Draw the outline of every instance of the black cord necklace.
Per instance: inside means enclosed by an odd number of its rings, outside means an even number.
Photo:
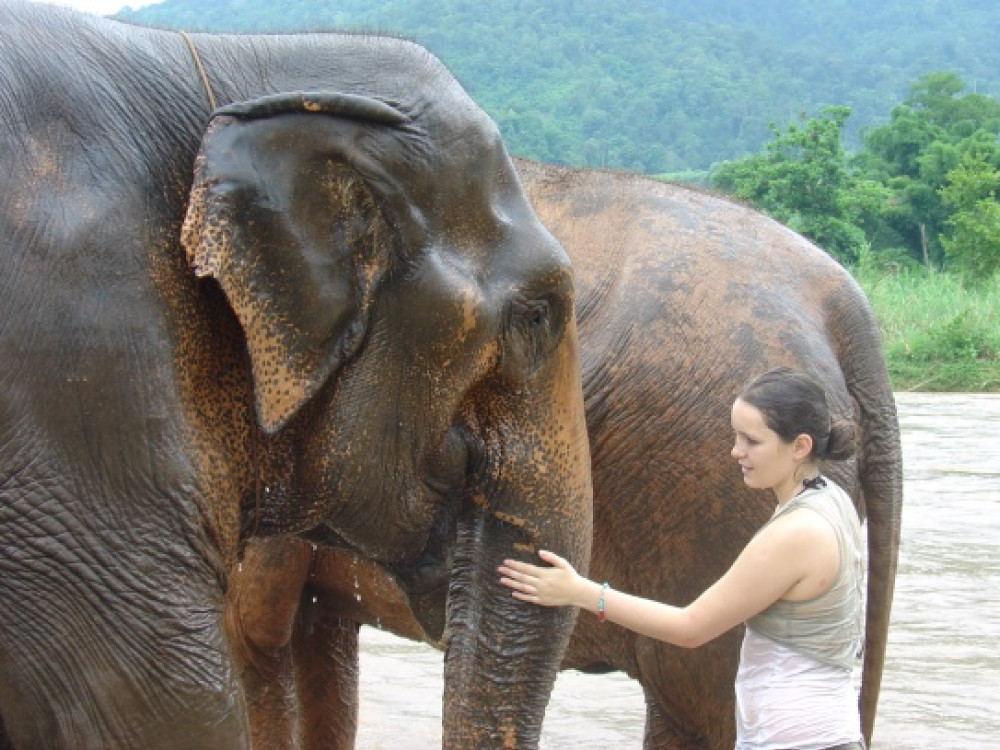
[[[802,481],[803,487],[799,494],[808,489],[818,490],[826,486],[826,481],[820,474],[812,478],[807,478]]]

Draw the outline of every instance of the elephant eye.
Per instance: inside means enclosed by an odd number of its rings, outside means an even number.
[[[545,347],[546,340],[559,333],[555,325],[556,309],[559,304],[558,300],[547,295],[543,297],[518,301],[514,306],[514,313],[513,328],[525,339],[525,343],[540,354]]]
[[[518,380],[530,375],[540,367],[561,339],[562,331],[565,322],[561,313],[564,303],[558,295],[547,295],[528,299],[519,299],[512,302],[508,312],[502,359],[502,369],[510,376]]]
[[[529,328],[539,328],[547,325],[550,315],[550,306],[547,300],[537,300],[529,303],[527,312],[525,316],[527,324]]]

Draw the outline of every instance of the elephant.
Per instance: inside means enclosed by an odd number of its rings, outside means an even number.
[[[849,491],[867,522],[868,586],[860,704],[864,736],[871,740],[879,694],[899,547],[902,500],[902,466],[899,426],[876,321],[863,293],[848,272],[807,240],[754,210],[700,190],[619,172],[582,170],[515,159],[525,189],[537,214],[570,254],[574,269],[587,425],[591,444],[594,514],[591,577],[632,593],[677,604],[689,602],[721,575],[773,510],[772,498],[746,488],[730,452],[729,408],[744,383],[778,364],[802,368],[825,384],[833,411],[856,419],[860,435],[857,457],[824,466],[824,471]],[[338,654],[349,654],[346,665],[323,664],[328,684],[357,686],[357,623],[368,624],[439,646],[442,633],[420,628],[390,571],[327,540],[289,552],[286,539],[260,540],[232,589],[241,593],[233,617],[252,624],[241,632],[259,653],[293,655],[303,622],[339,627]],[[642,684],[647,706],[645,749],[726,750],[735,744],[733,688],[741,635],[739,629],[695,650],[681,649],[584,616],[577,623],[561,667],[597,673],[621,670]],[[341,734],[325,747],[352,748],[356,716],[349,702],[323,706]],[[285,698],[307,717],[318,712],[309,706],[322,695],[305,691]],[[251,725],[278,726],[275,713],[251,712]],[[280,618],[284,636],[266,638],[262,621]],[[276,686],[280,680],[257,664],[258,685]],[[284,591],[283,606],[274,607],[273,591]],[[266,747],[291,747],[272,735]]]
[[[390,571],[420,629],[446,634],[445,746],[452,748],[532,747],[575,619],[571,613],[524,614],[492,584],[492,571],[511,548],[555,547],[585,568],[592,538],[592,493],[571,266],[564,251],[534,215],[497,128],[437,58],[416,44],[394,38],[328,33],[274,36],[186,34],[134,26],[54,7],[0,1],[0,260],[5,268],[0,317],[0,748],[235,749],[252,742],[240,651],[229,642],[228,594],[251,540],[321,533]]]
[[[756,211],[703,191],[623,173],[576,171],[518,161],[520,176],[537,214],[567,250],[574,265],[587,423],[591,445],[594,500],[594,536],[590,577],[644,597],[685,605],[721,576],[773,510],[772,498],[746,488],[731,456],[730,406],[744,384],[770,368],[784,364],[806,371],[825,386],[833,412],[853,417],[860,431],[856,458],[826,465],[823,470],[850,493],[867,527],[867,602],[860,702],[863,735],[871,742],[880,688],[898,558],[903,497],[900,431],[877,321],[863,292],[848,271],[806,239]],[[734,744],[733,683],[741,634],[738,630],[695,650],[681,649],[582,617],[575,630],[562,666],[588,671],[621,670],[642,683],[647,707],[645,742],[647,748],[729,748]]]

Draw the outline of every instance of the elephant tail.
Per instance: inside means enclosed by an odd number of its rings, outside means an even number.
[[[903,490],[902,450],[896,406],[884,356],[879,328],[869,302],[854,280],[850,279],[851,288],[838,295],[833,320],[839,333],[839,360],[849,394],[855,403],[861,435],[858,457],[861,512],[867,523],[868,572],[864,654],[860,703],[863,734],[870,746],[883,672],[900,543]]]

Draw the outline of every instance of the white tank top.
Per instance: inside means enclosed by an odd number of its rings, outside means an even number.
[[[800,602],[779,601],[748,621],[735,685],[736,697],[737,750],[818,750],[861,740],[858,695],[851,676],[860,643],[862,588],[861,533],[857,515],[845,492],[827,479],[827,485],[817,490],[808,490],[787,504],[780,514],[802,506],[819,513],[831,523],[838,537],[841,559],[838,574],[829,590],[811,600]]]
[[[820,750],[861,740],[858,698],[850,670],[824,663],[772,640],[747,627],[744,638],[736,684],[736,750]]]

